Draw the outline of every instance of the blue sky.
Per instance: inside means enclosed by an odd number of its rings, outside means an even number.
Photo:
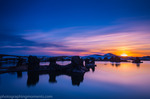
[[[31,54],[36,55],[75,55],[98,54],[103,54],[109,52],[115,53],[116,54],[127,53],[131,55],[149,55],[150,49],[149,41],[150,33],[149,34],[150,26],[150,0],[0,0],[0,54],[6,54],[29,55]]]

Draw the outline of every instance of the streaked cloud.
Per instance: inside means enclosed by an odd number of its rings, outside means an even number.
[[[18,53],[34,54],[49,55],[77,55],[98,54],[102,54],[110,52],[119,55],[122,53],[126,53],[130,55],[137,56],[145,55],[149,55],[150,50],[150,42],[149,38],[150,38],[149,28],[150,24],[149,23],[150,21],[145,22],[145,21],[141,22],[130,22],[126,23],[118,24],[107,26],[85,26],[73,27],[63,28],[46,31],[39,30],[29,31],[24,31],[24,33],[12,34],[7,34],[1,33],[1,38],[0,42],[1,46],[0,45],[1,52],[7,52],[3,49],[9,49],[13,51],[18,50]]]

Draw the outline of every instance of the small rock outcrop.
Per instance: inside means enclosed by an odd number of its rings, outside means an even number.
[[[16,67],[22,66],[23,62],[23,58],[19,57],[18,60]]]
[[[53,65],[57,65],[56,64],[57,59],[55,57],[53,58],[49,58],[49,62],[50,62],[49,66]]]
[[[74,69],[81,70],[81,67],[85,66],[83,64],[83,60],[79,58],[81,57],[77,56],[73,56],[71,60],[71,65],[72,65]]]
[[[50,58],[49,70],[55,71],[70,72],[77,72],[81,73],[86,72],[87,69],[86,68],[83,64],[83,60],[78,56],[73,56],[71,60],[71,64],[65,65],[63,65],[63,66],[56,63],[56,60],[58,59],[54,58]]]
[[[95,65],[95,59],[93,58],[89,58],[91,59],[85,59],[85,66],[89,65],[90,64],[91,65]]]
[[[38,70],[39,68],[40,60],[35,56],[29,56],[28,59],[28,70]]]
[[[120,57],[116,56],[112,56],[110,60],[112,62],[121,62],[121,61]]]
[[[95,63],[95,59],[93,58],[89,58],[91,59],[85,59],[85,66],[89,72],[90,69],[92,69],[93,73],[95,70],[95,65],[96,67]]]
[[[60,65],[56,63],[57,59],[58,58],[53,57],[49,59],[50,63],[49,66],[39,66],[40,60],[35,56],[29,56],[28,59],[28,70],[32,70],[43,71],[52,71],[56,72],[55,71],[59,72],[63,72],[63,73],[67,72],[72,73],[84,73],[89,70],[86,68],[87,67],[83,65],[83,60],[78,56],[73,56],[71,60],[71,63],[67,65]],[[88,61],[93,65],[94,63],[95,65],[95,61],[93,60]]]
[[[133,63],[144,63],[142,62],[141,61],[139,57],[136,57],[132,62]]]

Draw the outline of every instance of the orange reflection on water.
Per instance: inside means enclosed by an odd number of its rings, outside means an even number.
[[[119,64],[120,63],[115,64],[117,63],[105,62],[96,62],[97,66],[94,73],[92,75],[91,72],[87,73],[86,76],[87,77],[91,79],[96,80],[100,82],[110,83],[117,84],[133,86],[137,86],[139,85],[143,87],[147,87],[149,85],[150,81],[150,79],[146,79],[149,78],[150,78],[150,62],[146,62],[145,60],[145,62],[139,65],[140,64],[127,63],[123,62]]]

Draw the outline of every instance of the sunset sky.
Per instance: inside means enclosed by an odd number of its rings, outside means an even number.
[[[0,0],[0,54],[25,55],[82,55],[99,54],[112,53],[117,55],[126,54],[129,56],[146,56],[150,55],[150,0]]]

